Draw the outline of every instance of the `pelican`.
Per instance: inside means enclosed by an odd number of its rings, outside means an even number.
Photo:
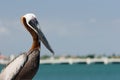
[[[25,28],[28,30],[32,37],[33,41],[31,48],[27,51],[29,52],[23,53],[10,62],[1,72],[0,76],[0,80],[32,80],[32,79],[35,75],[39,67],[40,53],[41,41],[49,51],[54,54],[54,52],[48,42],[46,38],[40,28],[39,25],[38,21],[36,17],[33,13],[27,13],[29,14],[24,14],[26,15],[22,16],[21,20]]]

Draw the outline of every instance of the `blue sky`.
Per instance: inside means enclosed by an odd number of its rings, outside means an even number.
[[[120,0],[33,0],[14,0],[10,1],[6,0],[2,0],[0,3],[0,51],[6,55],[14,54],[18,55],[22,52],[24,52],[28,51],[31,45],[32,41],[30,34],[26,31],[20,21],[20,17],[25,14],[28,13],[34,13],[37,17],[40,23],[40,25],[43,31],[51,45],[55,51],[56,55],[69,55],[67,54],[74,55],[81,55],[94,54],[92,53],[99,55],[103,54],[110,55],[114,53],[120,55],[120,4]],[[42,45],[42,49],[41,53],[42,55],[47,54],[48,56],[50,52]]]

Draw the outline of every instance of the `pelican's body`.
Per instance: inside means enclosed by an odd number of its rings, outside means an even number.
[[[44,35],[40,29],[39,27],[38,29],[38,22],[34,14],[27,14],[22,17],[22,22],[25,27],[30,33],[32,35],[33,41],[32,45],[29,51],[20,55],[17,57],[6,66],[3,70],[0,75],[0,80],[32,80],[32,79],[36,73],[39,67],[40,53],[40,42],[42,41],[43,43],[46,47],[48,49],[53,53],[54,53],[46,39]]]

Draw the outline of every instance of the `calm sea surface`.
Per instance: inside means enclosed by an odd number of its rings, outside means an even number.
[[[106,65],[102,64],[92,64],[88,65],[84,64],[75,64],[71,65],[67,64],[55,64],[53,65],[40,65],[40,68],[37,74],[34,78],[33,80],[120,80],[120,64],[110,64]],[[0,66],[0,71],[3,67],[4,66]]]

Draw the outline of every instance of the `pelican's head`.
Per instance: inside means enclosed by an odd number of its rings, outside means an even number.
[[[24,19],[25,17],[27,27],[31,28],[38,36],[39,40],[42,41],[42,42],[48,50],[54,54],[54,52],[48,42],[46,38],[40,28],[39,23],[36,17],[33,13],[30,13],[23,16]]]

